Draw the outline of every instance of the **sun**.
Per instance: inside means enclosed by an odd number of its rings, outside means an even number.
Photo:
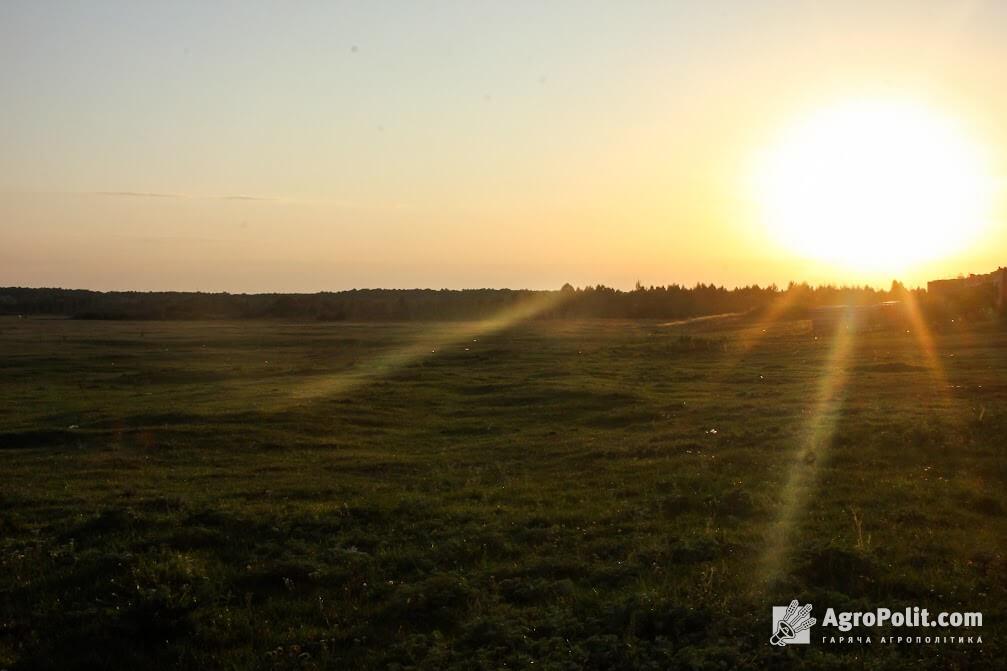
[[[904,270],[919,263],[944,257],[973,243],[987,225],[991,214],[993,180],[982,148],[955,119],[923,104],[889,100],[854,100],[819,111],[786,129],[759,161],[756,171],[757,196],[764,222],[781,244],[804,257],[858,270]]]

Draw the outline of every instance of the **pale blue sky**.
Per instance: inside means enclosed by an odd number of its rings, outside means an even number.
[[[0,285],[57,285],[105,289],[310,290],[373,286],[557,286],[562,283],[783,282],[789,279],[844,279],[838,270],[812,266],[762,245],[737,187],[748,153],[801,109],[865,91],[890,90],[951,108],[999,148],[1005,141],[995,121],[1005,117],[1006,11],[1001,3],[705,2],[523,2],[199,3],[7,1],[0,8]]]

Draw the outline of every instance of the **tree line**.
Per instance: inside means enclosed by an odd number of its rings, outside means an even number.
[[[82,319],[163,320],[208,319],[279,319],[337,321],[401,321],[486,319],[534,302],[534,315],[540,318],[602,318],[671,319],[762,310],[779,301],[790,311],[837,304],[866,304],[903,299],[909,291],[896,281],[889,290],[861,287],[812,286],[793,283],[782,289],[774,285],[727,288],[711,284],[650,286],[639,285],[628,292],[601,285],[576,288],[567,284],[557,291],[494,289],[439,290],[427,289],[363,289],[305,294],[285,293],[242,294],[190,292],[105,292],[52,288],[0,288],[0,315],[59,315]]]

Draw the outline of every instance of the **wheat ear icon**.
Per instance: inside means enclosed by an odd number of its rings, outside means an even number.
[[[816,623],[816,618],[807,618],[812,608],[811,603],[799,608],[799,602],[795,599],[789,605],[783,619],[778,623],[776,631],[770,639],[771,644],[782,647],[786,646],[787,642],[794,639],[796,634],[807,629]]]

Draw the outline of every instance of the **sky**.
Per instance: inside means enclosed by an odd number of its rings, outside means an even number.
[[[897,277],[911,284],[958,273],[987,272],[1006,262],[1007,226],[1003,193],[994,193],[989,224],[961,249],[905,267],[855,267],[800,255],[766,225],[751,186],[754,158],[803,115],[865,95],[908,99],[953,119],[986,149],[993,180],[1007,173],[1007,2],[792,2],[711,0],[700,2],[172,2],[7,2],[0,3],[0,285],[69,287],[105,290],[312,291],[365,287],[556,288],[560,286],[713,283],[729,286],[793,281],[887,284]]]

